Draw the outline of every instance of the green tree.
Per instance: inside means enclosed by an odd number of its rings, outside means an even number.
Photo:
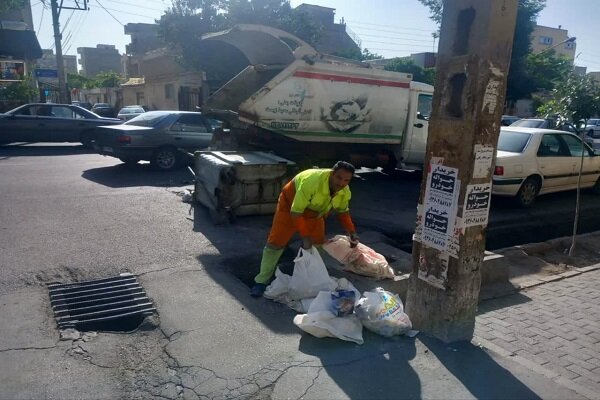
[[[3,88],[0,87],[0,99],[4,101],[9,101],[23,103],[28,103],[32,101],[37,98],[38,94],[30,79],[27,78],[22,81],[12,83]]]
[[[361,49],[363,50],[357,49],[347,49],[340,51],[334,52],[332,55],[345,58],[361,61],[381,59],[384,57],[376,53],[372,52],[367,48]]]
[[[415,64],[413,60],[409,57],[402,57],[400,58],[394,58],[392,61],[385,65],[384,69],[390,71],[409,73],[413,75],[413,80],[416,81],[426,83],[433,85],[435,80],[435,68],[423,68]]]
[[[527,74],[530,81],[530,85],[535,92],[540,90],[549,91],[554,89],[557,83],[565,81],[573,70],[572,62],[566,57],[561,55],[557,55],[553,50],[537,53],[530,53],[527,57],[526,64]]]
[[[79,74],[67,74],[67,82],[68,86],[71,90],[73,88],[84,89],[91,88],[90,86],[92,83],[92,79],[91,79]]]
[[[112,72],[102,72],[96,75],[90,82],[90,88],[92,87],[101,88],[105,88],[118,87],[122,81],[121,76],[115,72],[111,71]]]
[[[589,118],[600,114],[600,86],[597,81],[587,76],[583,76],[572,72],[564,81],[556,83],[551,95],[551,99],[537,109],[541,115],[550,116],[558,116],[562,118],[567,119],[577,125],[582,121],[586,123]]]
[[[521,98],[528,98],[535,89],[532,85],[527,72],[527,57],[531,50],[530,38],[535,26],[535,22],[538,15],[545,7],[547,0],[519,0],[516,25],[510,66],[507,81],[507,90],[506,97],[508,102],[513,102]],[[418,0],[424,5],[430,9],[430,18],[440,25],[442,18],[443,4],[443,0]]]
[[[10,10],[18,9],[24,7],[25,3],[24,0],[2,0],[2,2],[0,2],[0,13]]]

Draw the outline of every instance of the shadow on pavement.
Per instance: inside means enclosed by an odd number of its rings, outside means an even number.
[[[468,342],[464,342],[447,345],[436,339],[419,334],[419,339],[436,357],[450,373],[454,375],[475,398],[480,399],[539,399],[541,398],[509,371],[497,363],[485,350]]]
[[[127,165],[123,163],[112,166],[102,167],[85,170],[82,174],[82,177],[90,181],[109,187],[116,188],[146,186],[183,186],[193,184],[193,177],[189,171],[185,168],[179,169],[172,171],[157,171],[148,163],[140,163],[133,165]]]
[[[319,358],[326,373],[350,399],[422,399],[422,385],[419,376],[409,363],[416,356],[415,340],[407,337],[399,337],[384,339],[363,329],[365,344],[360,345],[329,338],[317,338],[303,332],[299,347],[300,352]]]
[[[519,292],[507,296],[486,300],[484,300],[478,304],[477,315],[483,315],[489,312],[504,308],[527,303],[531,301],[531,299],[525,295]]]
[[[29,143],[17,143],[19,144],[0,145],[0,160],[9,159],[15,157],[26,157],[49,156],[59,156],[83,154],[91,154],[96,153],[91,149],[87,148],[80,144],[74,144],[36,145]]]

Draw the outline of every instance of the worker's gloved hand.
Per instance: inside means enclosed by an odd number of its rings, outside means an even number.
[[[302,248],[306,250],[310,249],[312,246],[312,241],[310,237],[303,237],[302,240]]]
[[[350,242],[351,248],[352,248],[356,247],[359,243],[359,237],[356,233],[352,233],[351,235],[350,233]]]

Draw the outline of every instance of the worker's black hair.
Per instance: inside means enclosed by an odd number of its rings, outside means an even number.
[[[342,169],[352,173],[353,175],[355,172],[355,168],[351,163],[344,161],[337,161],[332,168],[332,171],[335,172],[338,170]]]

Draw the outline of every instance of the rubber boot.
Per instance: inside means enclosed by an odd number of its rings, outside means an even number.
[[[278,262],[284,250],[285,249],[273,249],[265,246],[263,251],[259,274],[254,279],[256,283],[266,284],[272,277],[275,271]]]

